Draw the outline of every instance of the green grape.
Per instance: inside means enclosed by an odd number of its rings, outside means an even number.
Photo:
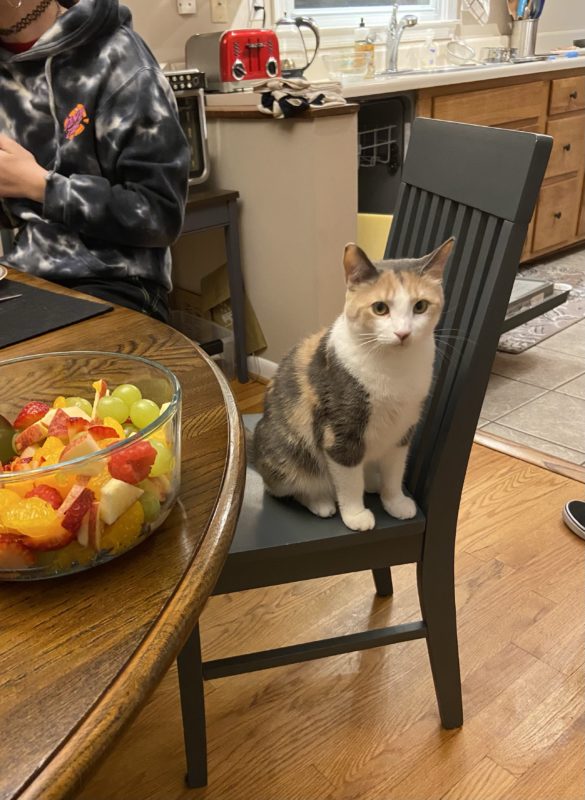
[[[149,472],[150,477],[157,477],[170,471],[173,461],[173,455],[170,449],[162,443],[154,439],[149,442],[155,449],[157,453],[155,460]]]
[[[77,407],[84,411],[90,418],[92,415],[92,405],[89,401],[82,397],[76,396],[73,396],[65,398],[65,403],[67,407]]]
[[[121,399],[130,409],[134,402],[136,402],[142,399],[142,394],[139,388],[131,384],[121,384],[112,391],[112,396]]]
[[[154,493],[146,490],[139,499],[143,509],[145,519],[148,523],[154,520],[160,515],[160,502]]]
[[[131,422],[139,428],[144,428],[158,418],[159,414],[159,409],[156,403],[147,399],[142,399],[132,404],[130,411],[130,416]]]
[[[126,438],[128,438],[138,432],[138,428],[134,425],[129,423],[123,426],[124,433]]]
[[[104,396],[98,401],[97,408],[97,415],[102,419],[109,416],[121,423],[125,422],[128,418],[129,414],[128,406],[119,398],[111,396]]]
[[[0,463],[7,464],[13,458],[16,453],[13,447],[13,437],[15,436],[15,432],[12,426],[7,419],[0,415]]]

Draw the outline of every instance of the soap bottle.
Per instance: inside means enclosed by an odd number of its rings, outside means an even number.
[[[360,24],[354,31],[354,50],[356,55],[363,54],[364,61],[367,60],[365,77],[374,77],[374,41],[369,28],[365,26],[364,18],[361,18]],[[359,65],[360,61],[357,57],[356,61]]]
[[[421,67],[433,69],[437,66],[438,56],[438,43],[434,40],[432,30],[427,30],[425,41],[422,47]]]

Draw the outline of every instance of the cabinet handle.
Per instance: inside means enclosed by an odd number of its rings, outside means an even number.
[[[563,150],[567,152],[569,152],[571,149],[571,145],[572,144],[568,143],[564,145],[563,146]]]
[[[555,212],[553,216],[557,219],[561,219],[562,215],[562,212],[558,211],[559,212]]]
[[[572,99],[577,99],[578,93],[576,90],[569,94],[569,97]]]

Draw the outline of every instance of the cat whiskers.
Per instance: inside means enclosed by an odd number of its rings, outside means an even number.
[[[437,351],[442,358],[449,363],[456,354],[461,352],[463,344],[467,342],[476,343],[472,339],[459,333],[458,329],[443,329],[435,330],[435,345]],[[454,331],[453,333],[449,331]]]
[[[372,352],[376,349],[381,346],[381,342],[377,336],[370,334],[359,334],[359,336],[364,338],[364,341],[358,343],[358,347],[363,348],[369,348],[367,352]]]

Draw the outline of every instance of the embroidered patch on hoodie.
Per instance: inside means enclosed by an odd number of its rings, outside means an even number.
[[[85,106],[79,102],[69,113],[65,119],[63,125],[67,139],[70,140],[79,135],[84,131],[89,122],[89,118]]]

